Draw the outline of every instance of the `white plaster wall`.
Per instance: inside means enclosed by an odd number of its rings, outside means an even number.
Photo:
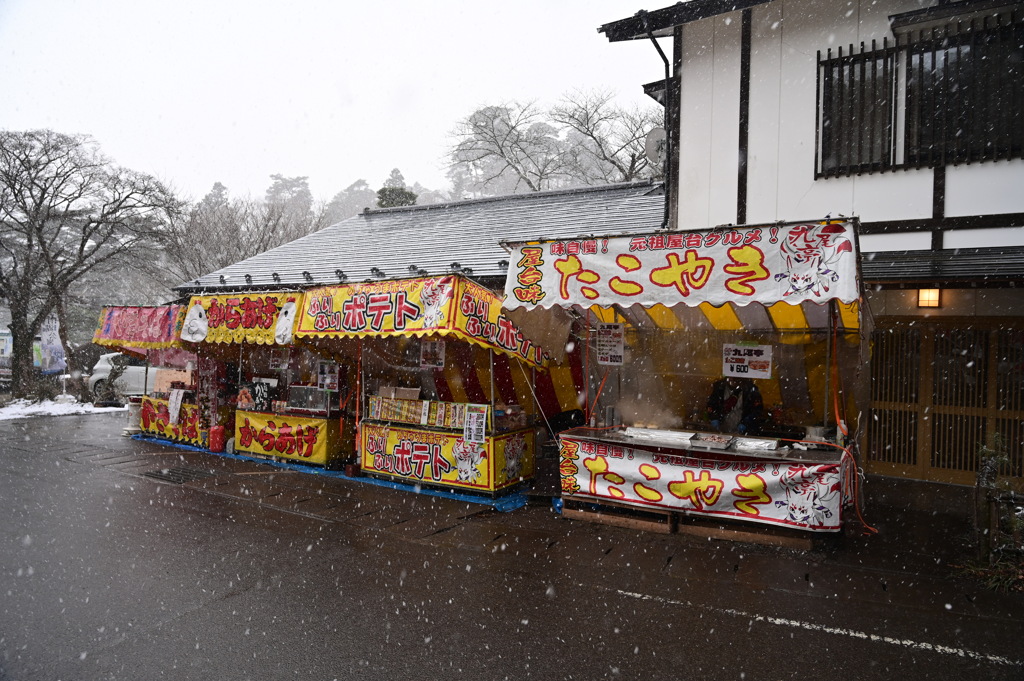
[[[988,247],[1019,246],[1024,245],[1024,228],[1018,227],[1016,228],[998,228],[963,230],[952,230],[945,232],[943,246],[948,249]]]
[[[1005,213],[1024,212],[1024,159],[1008,160],[946,167],[946,194],[945,213],[947,217],[970,215],[980,213]]]
[[[856,215],[866,222],[931,218],[933,175],[929,169],[870,174],[846,178],[814,180],[817,52],[890,38],[888,15],[936,4],[933,0],[776,0],[753,10],[748,201],[748,223],[817,218],[829,214]],[[741,12],[735,12],[684,26],[679,209],[681,228],[702,228],[735,221],[740,32]],[[947,216],[1024,211],[1024,160],[947,168]]]
[[[741,29],[740,14],[734,13],[715,19],[715,51],[714,66],[716,78],[712,101],[713,116],[712,121],[711,178],[709,202],[710,225],[736,223],[738,179],[737,175],[739,134],[740,59]]]
[[[692,64],[693,68],[684,67],[681,86],[681,104],[679,226],[684,229],[736,222],[737,180],[740,24],[736,13],[721,18],[692,24],[684,28],[683,57],[685,64]]]
[[[710,224],[709,206],[710,194],[711,139],[713,113],[710,101],[713,95],[715,75],[714,64],[714,22],[705,21],[685,26],[683,33],[683,67],[680,88],[680,115],[681,123],[679,153],[679,226],[683,228],[703,227]]]

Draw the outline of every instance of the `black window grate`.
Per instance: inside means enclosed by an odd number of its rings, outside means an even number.
[[[935,167],[1024,157],[1024,18],[1017,8],[1010,11],[897,34],[894,43],[887,40],[818,53],[817,150],[816,177],[843,176],[903,168]]]

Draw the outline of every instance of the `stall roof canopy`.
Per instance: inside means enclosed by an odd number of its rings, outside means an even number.
[[[765,3],[770,0],[690,0],[686,2],[679,2],[669,7],[647,12],[639,12],[634,16],[602,25],[597,31],[605,34],[609,41],[613,42],[648,38],[648,28],[655,37],[664,37],[671,36],[675,26],[757,6]]]
[[[434,276],[455,273],[476,279],[505,278],[509,255],[498,242],[537,238],[569,238],[582,235],[601,235],[660,228],[664,213],[664,196],[659,185],[644,182],[560,191],[534,193],[452,203],[369,211],[292,242],[175,287],[182,294],[309,287]]]
[[[990,247],[935,250],[895,251],[864,253],[862,261],[863,276],[865,283],[914,287],[919,286],[1001,286],[1011,282],[1024,283],[1024,247]]]

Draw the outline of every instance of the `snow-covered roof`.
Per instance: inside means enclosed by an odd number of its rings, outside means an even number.
[[[509,256],[499,242],[598,235],[658,229],[663,222],[665,200],[660,185],[646,182],[570,190],[524,194],[444,204],[368,211],[297,240],[175,287],[180,294],[258,289],[282,289],[458,273],[477,279],[504,278]]]

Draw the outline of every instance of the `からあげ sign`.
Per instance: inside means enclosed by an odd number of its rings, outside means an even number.
[[[235,419],[235,450],[254,454],[300,460],[304,462],[326,465],[338,443],[339,425],[338,420],[316,419],[274,414],[243,411],[238,410]]]
[[[208,296],[193,296],[183,322],[180,335],[182,340],[190,342],[276,344],[286,345],[291,343],[296,311],[302,296],[295,293],[255,294],[257,293]]]
[[[603,238],[576,239],[524,244],[514,247],[505,289],[505,307],[600,306],[698,305],[705,302],[718,306],[731,301],[742,306],[753,301],[761,304],[819,302],[836,299],[848,304],[860,298],[855,233],[851,222],[830,221],[804,224],[726,227],[708,231],[660,233]]]
[[[205,444],[205,431],[200,429],[199,409],[197,405],[184,403],[180,405],[180,410],[177,416],[177,423],[173,423],[169,400],[152,398],[147,396],[142,398],[140,413],[140,427],[143,432],[156,436],[200,446]]]

